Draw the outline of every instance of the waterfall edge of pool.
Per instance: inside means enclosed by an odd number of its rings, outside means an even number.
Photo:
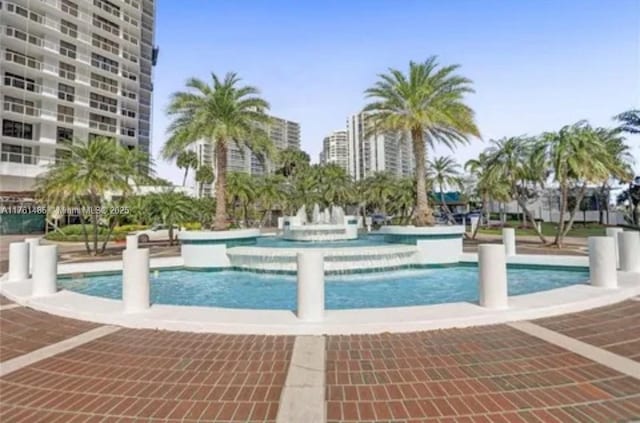
[[[338,275],[327,275],[325,281],[325,308],[331,310],[399,307],[461,302],[478,302],[478,267],[465,265],[440,268],[398,270],[375,273],[361,273]],[[231,270],[208,272],[178,269],[151,272],[151,303],[156,304],[266,310],[295,310],[297,293],[296,276]],[[587,268],[562,269],[532,266],[508,268],[508,286],[509,296],[526,294],[586,283],[589,276]],[[85,274],[79,277],[59,278],[58,284],[60,288],[88,295],[120,300],[122,296],[122,273],[104,275]]]

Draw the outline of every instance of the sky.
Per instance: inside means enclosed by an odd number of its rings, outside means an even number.
[[[410,61],[421,61],[434,54],[442,65],[460,64],[459,73],[472,80],[475,93],[468,96],[467,102],[475,111],[482,138],[454,151],[439,146],[431,154],[453,156],[462,164],[487,147],[489,140],[507,136],[534,135],[585,119],[595,126],[614,126],[613,116],[626,110],[640,107],[640,0],[341,0],[158,0],[156,7],[156,44],[161,48],[158,63],[154,70],[152,153],[156,159],[158,176],[180,183],[182,173],[174,164],[161,161],[158,153],[167,137],[166,107],[171,93],[182,89],[189,76],[210,81],[211,72],[221,75],[230,71],[237,72],[244,82],[258,87],[271,106],[271,114],[301,123],[302,147],[317,162],[324,136],[335,130],[345,129],[347,116],[361,110],[366,101],[363,91],[375,82],[377,75],[391,68],[406,70]],[[640,174],[640,136],[627,139],[636,160],[636,169]]]

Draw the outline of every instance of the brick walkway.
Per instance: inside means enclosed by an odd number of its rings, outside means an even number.
[[[585,312],[538,320],[533,322],[539,325],[587,343],[591,344],[636,361],[640,361],[640,301],[629,300],[615,305]]]
[[[0,362],[7,360],[74,336],[98,326],[97,324],[54,316],[41,312],[22,307],[0,310],[0,328],[1,332],[0,353]]]
[[[326,337],[326,380],[327,420],[333,422],[393,421],[398,422],[624,422],[640,418],[640,381],[504,324],[474,328],[402,334]],[[276,421],[278,405],[289,366],[295,337],[239,336],[122,329],[30,365],[0,378],[0,422],[219,422]],[[627,301],[616,305],[572,315],[540,320],[535,323],[637,360],[637,349],[616,349],[616,345],[635,344],[639,336],[640,301]],[[90,329],[96,325],[51,316],[20,307],[1,311],[0,346],[8,345],[1,361]],[[29,349],[14,340],[19,333]],[[594,335],[599,332],[607,335],[601,338]]]

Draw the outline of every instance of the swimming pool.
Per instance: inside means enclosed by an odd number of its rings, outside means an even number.
[[[377,308],[424,305],[465,301],[474,302],[478,300],[477,282],[479,270],[474,266],[456,266],[444,268],[412,269],[384,272],[325,276],[325,305],[327,309],[344,309]],[[296,276],[228,270],[210,272],[181,270],[151,272],[151,302],[158,304],[204,306],[245,309],[296,310]],[[518,295],[547,290],[585,282],[588,278],[588,269],[566,269],[535,267],[527,268],[509,268],[508,273],[508,285],[509,295]],[[58,279],[58,287],[85,294],[121,300],[122,292],[121,274],[110,274]]]

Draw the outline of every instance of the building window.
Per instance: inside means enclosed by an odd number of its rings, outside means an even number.
[[[99,48],[112,53],[119,56],[119,44],[106,38],[94,33],[92,36],[92,45]]]
[[[32,154],[32,147],[23,146],[19,145],[7,144],[2,144],[0,158],[2,162],[20,163],[27,164],[36,164],[36,158]]]
[[[101,29],[114,35],[119,36],[119,26],[112,22],[100,16],[93,14],[93,25],[96,27]]]
[[[35,102],[27,100],[8,96],[4,96],[3,109],[10,112],[27,115],[34,116],[39,116],[39,110],[35,106]]]
[[[27,34],[27,33],[12,27],[6,27],[5,34],[9,37],[15,38],[41,47],[43,43],[42,40],[34,35]]]
[[[92,52],[91,58],[92,56],[91,62],[92,66],[108,71],[115,74],[118,74],[118,69],[119,65],[118,62],[107,58],[101,55]]]
[[[5,71],[4,76],[4,85],[9,86],[16,88],[34,92],[36,91],[36,87],[35,80],[27,78],[14,74]]]
[[[41,23],[43,19],[40,15],[32,11],[29,11],[25,8],[8,2],[7,6],[7,10],[12,13],[14,13],[25,18],[30,19],[35,22]]]
[[[75,87],[60,83],[58,85],[58,98],[65,101],[74,102],[75,96]]]
[[[60,122],[69,123],[73,123],[74,121],[74,109],[71,107],[62,105],[58,105],[57,108],[57,120]]]
[[[3,119],[2,124],[2,134],[5,136],[13,137],[31,140],[33,139],[33,125],[16,121],[9,120],[7,119]]]
[[[90,113],[89,122],[89,128],[96,128],[105,131],[109,132],[116,133],[116,128],[117,122],[115,118],[111,118],[106,116],[100,115],[94,113]]]
[[[90,107],[98,109],[103,111],[107,111],[113,113],[117,113],[117,100],[101,95],[94,93],[90,93]]]
[[[59,76],[63,78],[71,80],[75,80],[75,79],[76,73],[75,75],[76,70],[75,66],[67,64],[63,62],[59,62]]]
[[[72,143],[73,137],[73,130],[69,128],[59,127],[57,127],[57,131],[56,142],[59,144],[64,144],[68,145]]]
[[[60,9],[64,12],[69,14],[75,17],[78,17],[78,8],[77,4],[74,3],[69,0],[61,0],[61,2]]]
[[[40,70],[42,66],[40,61],[39,61],[33,57],[24,55],[18,52],[11,50],[7,49],[5,52],[5,60],[16,63],[21,65],[30,67],[35,69]]]
[[[63,19],[60,22],[60,30],[62,33],[74,38],[77,38],[78,34],[78,29],[77,25],[74,24]]]
[[[120,8],[114,4],[106,0],[93,0],[93,4],[98,7],[107,12],[115,16],[116,17],[120,17]]]
[[[117,80],[106,77],[93,73],[91,75],[91,87],[97,88],[117,94],[118,90],[118,84]]]
[[[76,58],[76,46],[70,43],[61,40],[60,43],[59,51],[61,55],[74,59]]]

